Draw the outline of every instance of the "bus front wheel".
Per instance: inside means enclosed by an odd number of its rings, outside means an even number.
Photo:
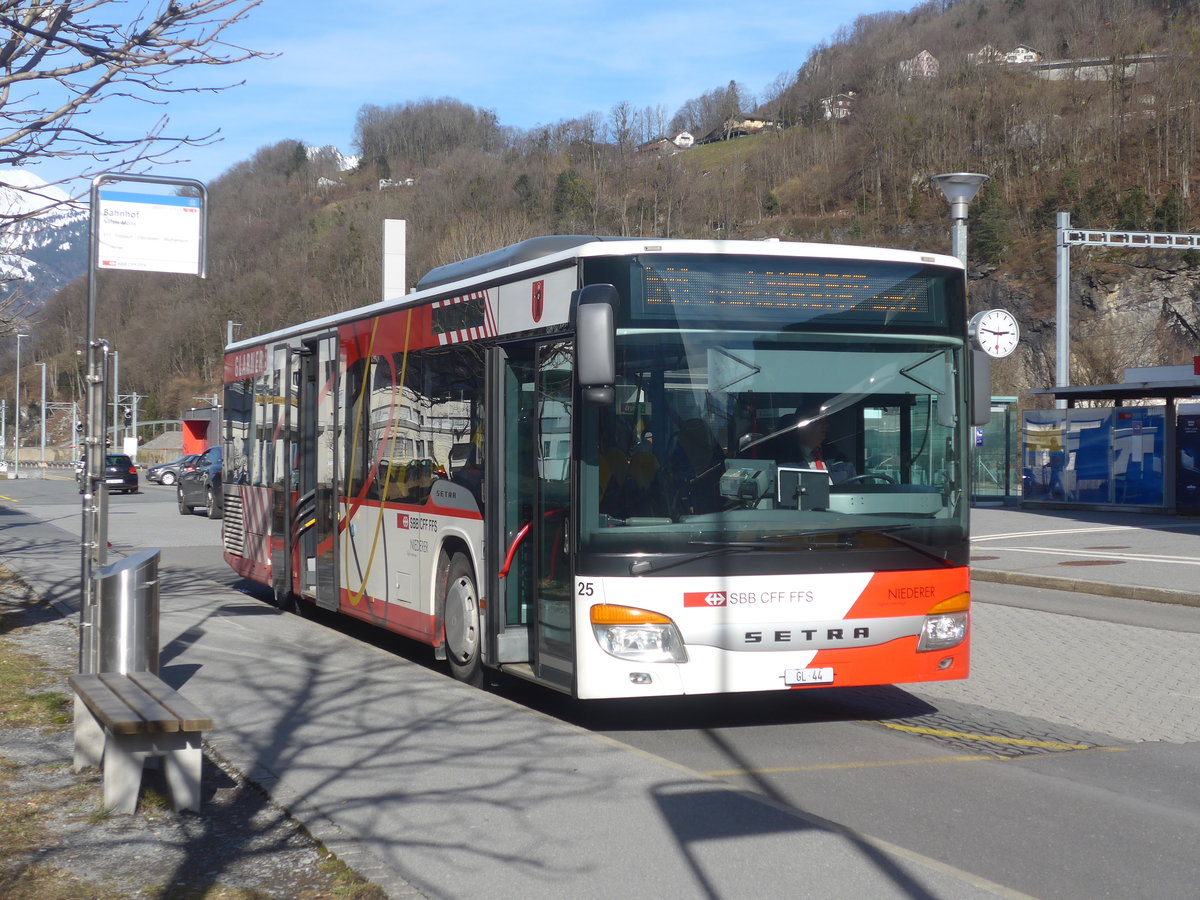
[[[472,567],[467,557],[459,551],[450,556],[446,577],[443,599],[444,605],[444,633],[447,659],[452,674],[457,680],[476,686],[482,685],[482,670],[480,654],[479,598]]]

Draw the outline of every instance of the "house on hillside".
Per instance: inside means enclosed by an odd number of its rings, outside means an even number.
[[[933,78],[938,75],[940,68],[940,62],[928,50],[923,50],[911,59],[902,61],[899,65],[899,69],[902,76],[910,80],[917,78]]]
[[[673,138],[660,137],[640,144],[635,148],[635,152],[653,152],[667,155],[671,155],[690,148],[696,143],[692,133],[685,131],[680,131]]]
[[[776,121],[758,114],[737,113],[724,121],[722,125],[700,139],[695,143],[704,144],[773,131],[782,131],[782,124]]]
[[[819,102],[822,117],[826,120],[847,118],[851,114],[857,94],[853,90],[822,98]]]
[[[1020,45],[1008,51],[1002,51],[989,44],[968,55],[968,60],[977,65],[1030,65],[1039,63],[1045,58],[1043,53],[1025,45]]]
[[[1024,45],[1020,45],[1004,54],[1004,63],[1011,65],[1020,65],[1037,63],[1043,61],[1044,55],[1040,52]]]

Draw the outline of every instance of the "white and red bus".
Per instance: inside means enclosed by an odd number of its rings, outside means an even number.
[[[779,242],[616,239],[558,236],[531,240],[428,272],[412,294],[230,344],[224,361],[224,556],[239,574],[272,587],[280,605],[314,603],[430,644],[462,681],[477,682],[489,667],[586,699],[779,690],[965,678],[969,671],[968,455],[974,407],[963,265],[949,256],[859,247]],[[831,462],[813,461],[799,445],[815,429]]]

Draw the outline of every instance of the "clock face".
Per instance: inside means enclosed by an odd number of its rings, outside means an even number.
[[[1019,327],[1017,321],[1009,312],[999,309],[993,309],[977,314],[972,321],[972,332],[980,347],[989,355],[997,358],[1006,357],[1015,350],[1019,340]]]

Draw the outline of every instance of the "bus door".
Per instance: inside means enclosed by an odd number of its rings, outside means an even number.
[[[489,479],[490,509],[488,545],[499,549],[491,556],[491,597],[487,610],[491,659],[500,663],[528,663],[532,678],[568,692],[573,688],[573,553],[569,512],[570,499],[572,410],[572,354],[569,342],[557,341],[495,348],[490,368],[494,393],[488,430],[491,440],[491,468],[499,477]]]
[[[326,335],[312,340],[305,340],[299,353],[299,382],[297,386],[297,495],[292,516],[293,535],[298,551],[299,593],[324,608],[337,609],[340,601],[337,578],[337,549],[336,454],[338,426],[336,411],[338,358],[336,335]]]

